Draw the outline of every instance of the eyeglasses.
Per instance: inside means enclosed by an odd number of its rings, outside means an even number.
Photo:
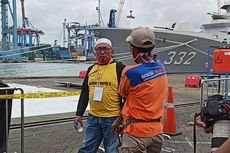
[[[111,48],[103,47],[98,47],[97,49],[96,47],[96,52],[99,53],[101,53],[103,50],[104,53],[108,53],[111,49],[112,50]]]

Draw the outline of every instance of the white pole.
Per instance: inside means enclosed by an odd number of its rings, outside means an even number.
[[[98,5],[98,23],[100,28],[101,26],[101,9],[100,6],[101,8],[100,4],[101,6],[100,2],[101,4],[100,0],[99,0]]]
[[[220,0],[217,0],[218,13],[222,13],[220,11],[221,4]]]
[[[67,46],[66,45],[66,19],[64,19],[63,26],[63,47]]]

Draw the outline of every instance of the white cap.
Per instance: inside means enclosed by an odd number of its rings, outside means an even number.
[[[112,43],[109,39],[105,38],[102,38],[98,39],[95,43],[95,47],[100,44],[106,44],[110,46],[111,47],[112,47]]]

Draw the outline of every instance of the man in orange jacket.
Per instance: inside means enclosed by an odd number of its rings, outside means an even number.
[[[126,97],[126,100],[120,116],[113,124],[112,127],[113,132],[118,132],[119,128],[119,124],[123,124],[124,128],[123,133],[121,151],[123,153],[145,152],[152,153],[160,153],[163,143],[161,118],[163,117],[164,111],[164,102],[168,84],[168,80],[166,74],[165,68],[161,62],[154,60],[151,52],[155,46],[155,36],[154,32],[150,29],[146,27],[138,27],[133,30],[130,35],[126,40],[130,45],[130,50],[136,65],[128,66],[123,70],[118,92],[121,96]]]

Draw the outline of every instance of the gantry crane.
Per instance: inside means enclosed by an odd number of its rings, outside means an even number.
[[[25,51],[29,49],[27,48],[26,50],[25,46],[29,45],[28,46],[31,50],[34,45],[32,41],[34,37],[36,39],[33,40],[37,42],[36,46],[37,45],[39,44],[39,36],[40,34],[44,34],[44,32],[40,30],[36,30],[25,16],[24,5],[24,0],[19,0],[21,1],[22,15],[22,19],[23,23],[21,28],[17,28],[17,13],[16,0],[1,0],[0,3],[1,3],[1,7],[2,35],[2,45],[0,53],[0,59],[2,60],[11,61],[15,61],[23,59],[26,55]],[[9,21],[8,14],[10,14],[12,18],[12,26],[9,25]],[[13,44],[13,48],[15,49],[12,49],[12,43]],[[28,39],[29,42],[27,42],[27,37]],[[21,46],[20,48],[17,46]]]
[[[17,47],[17,17],[16,4],[16,0],[12,0],[12,6],[14,7],[11,7],[10,2],[7,0],[1,0],[1,10],[2,32],[2,43],[1,50],[4,51],[5,51],[10,49],[9,45],[10,47],[11,34],[13,34],[13,41],[14,49],[18,48]],[[9,26],[8,15],[8,9],[10,10],[11,18],[12,16],[13,25],[11,26]]]
[[[43,35],[44,33],[43,31],[39,30],[38,30],[30,23],[28,18],[26,17],[25,17],[24,0],[20,0],[21,2],[22,18],[22,28],[18,28],[19,43],[21,46],[21,48],[23,48],[28,45],[31,49],[34,45],[38,46],[40,42],[39,38],[40,40],[40,35]],[[36,40],[36,43],[32,41],[33,37],[35,42]],[[28,41],[30,42],[27,42],[27,38],[28,36]]]

